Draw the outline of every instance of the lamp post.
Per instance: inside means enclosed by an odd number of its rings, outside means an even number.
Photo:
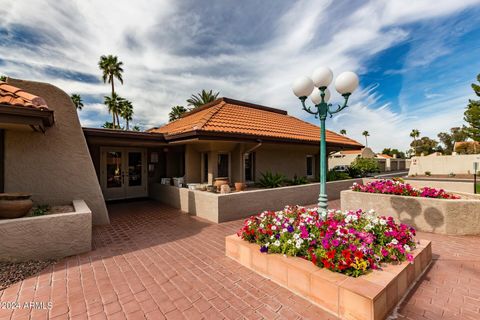
[[[344,101],[343,105],[338,105],[335,109],[331,109],[332,104],[328,103],[330,96],[330,92],[328,88],[333,78],[333,73],[329,68],[321,67],[314,71],[311,78],[307,77],[300,77],[294,82],[292,88],[294,93],[300,100],[302,104],[302,109],[320,119],[321,136],[320,143],[320,189],[318,203],[320,209],[327,210],[328,202],[326,191],[327,160],[326,149],[326,135],[325,122],[328,115],[332,116],[347,107],[348,100],[352,92],[358,87],[359,81],[358,76],[352,72],[345,72],[339,75],[335,81],[335,89],[344,97]],[[313,110],[304,103],[309,95],[314,105]]]

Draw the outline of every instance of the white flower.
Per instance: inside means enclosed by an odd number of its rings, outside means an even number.
[[[260,225],[260,228],[264,228],[264,224],[262,222]]]
[[[280,247],[280,242],[281,241],[277,240],[272,244],[278,247],[279,245]]]
[[[293,224],[295,220],[293,219],[295,218],[290,218],[289,221],[292,225]]]
[[[296,233],[292,236],[296,239],[299,239],[300,237],[301,236],[297,233]]]
[[[272,234],[272,236],[270,236],[270,239],[273,240],[275,238]]]
[[[391,244],[396,245],[398,244],[398,240],[396,239],[392,239]]]
[[[411,250],[410,245],[409,247],[406,243],[403,247],[404,248],[406,252],[410,252]]]
[[[384,219],[379,219],[379,223],[382,225],[386,225],[387,223],[388,222]]]
[[[283,228],[282,231],[284,233],[289,231],[285,228]]]
[[[265,247],[268,247],[270,244],[268,241],[265,245]]]
[[[379,223],[379,219],[378,218],[374,218],[372,221],[372,223],[376,225],[377,224]]]
[[[277,228],[274,224],[271,228],[272,230],[276,230]]]
[[[373,227],[369,222],[366,226],[365,224],[365,230],[368,231],[372,229]]]
[[[299,249],[301,248],[301,244],[300,244],[297,242],[295,246],[298,250]]]
[[[292,240],[290,238],[288,241],[287,239],[287,244],[292,244]]]

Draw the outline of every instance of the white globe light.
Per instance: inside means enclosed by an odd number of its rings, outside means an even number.
[[[333,75],[332,70],[326,67],[321,67],[314,70],[314,71],[312,75],[312,79],[315,86],[319,88],[322,87],[327,87],[331,82],[333,78]]]
[[[350,94],[355,91],[358,86],[359,82],[359,78],[358,77],[354,72],[349,71],[345,72],[344,72],[337,77],[335,81],[335,87],[338,92],[343,95],[344,94]]]
[[[321,92],[320,90],[315,88],[313,92],[310,96],[310,98],[315,105],[317,105],[321,103]],[[329,101],[331,94],[327,87],[324,92],[325,92],[324,101],[327,102]]]
[[[296,96],[299,97],[305,97],[310,95],[314,87],[314,85],[311,79],[305,76],[304,77],[300,77],[295,80],[292,86],[293,91]]]

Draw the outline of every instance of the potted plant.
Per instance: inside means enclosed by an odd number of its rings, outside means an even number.
[[[9,219],[23,217],[29,212],[33,205],[30,194],[22,193],[0,193],[0,218],[5,218]]]
[[[235,182],[235,189],[237,192],[244,191],[246,187],[246,184],[243,182]]]
[[[228,178],[224,177],[220,177],[215,179],[214,185],[217,189],[218,193],[220,190],[221,186],[229,183],[229,182]]]

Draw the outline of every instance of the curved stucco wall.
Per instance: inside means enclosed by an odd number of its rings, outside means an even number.
[[[4,184],[6,192],[24,192],[31,193],[33,201],[38,204],[48,204],[52,205],[70,203],[75,199],[84,199],[92,211],[93,219],[93,224],[109,224],[109,219],[104,200],[78,117],[76,109],[67,93],[50,84],[28,81],[9,79],[8,83],[45,99],[50,110],[54,110],[55,124],[46,130],[45,134],[31,130],[19,131],[5,130],[5,179]]]

